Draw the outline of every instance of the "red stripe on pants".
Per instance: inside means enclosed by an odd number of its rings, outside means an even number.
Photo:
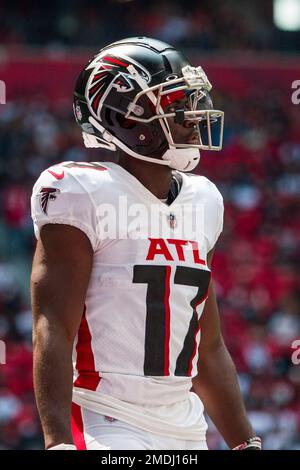
[[[74,443],[75,443],[77,450],[87,450],[85,441],[84,436],[84,429],[82,415],[80,406],[74,403],[72,403],[72,409],[71,426]]]

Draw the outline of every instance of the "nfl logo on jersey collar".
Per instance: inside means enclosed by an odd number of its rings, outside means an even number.
[[[105,421],[108,422],[113,422],[117,421],[117,419],[110,416],[105,415],[104,418]]]
[[[171,228],[174,229],[177,227],[177,220],[174,213],[173,212],[167,215],[167,219]]]

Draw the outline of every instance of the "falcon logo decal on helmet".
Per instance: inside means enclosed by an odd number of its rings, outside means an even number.
[[[99,108],[101,108],[102,101],[109,93],[112,87],[118,92],[125,93],[134,90],[134,86],[132,82],[128,68],[129,63],[105,54],[104,57],[98,56],[91,63],[87,68],[93,70],[88,80],[85,93],[88,98],[88,105],[90,110],[94,117],[99,118]],[[135,63],[136,70],[146,81],[150,81],[150,76],[144,68]],[[118,72],[115,76],[113,68]]]

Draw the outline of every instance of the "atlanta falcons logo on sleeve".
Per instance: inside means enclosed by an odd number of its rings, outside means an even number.
[[[50,187],[42,187],[38,193],[40,202],[40,206],[43,212],[43,213],[47,215],[47,212],[49,200],[55,200],[57,196],[58,193],[60,193],[60,190],[56,188]]]

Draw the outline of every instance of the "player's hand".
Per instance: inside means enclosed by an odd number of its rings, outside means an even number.
[[[47,449],[48,450],[77,450],[75,445],[73,444],[68,444],[63,443],[56,445]]]

